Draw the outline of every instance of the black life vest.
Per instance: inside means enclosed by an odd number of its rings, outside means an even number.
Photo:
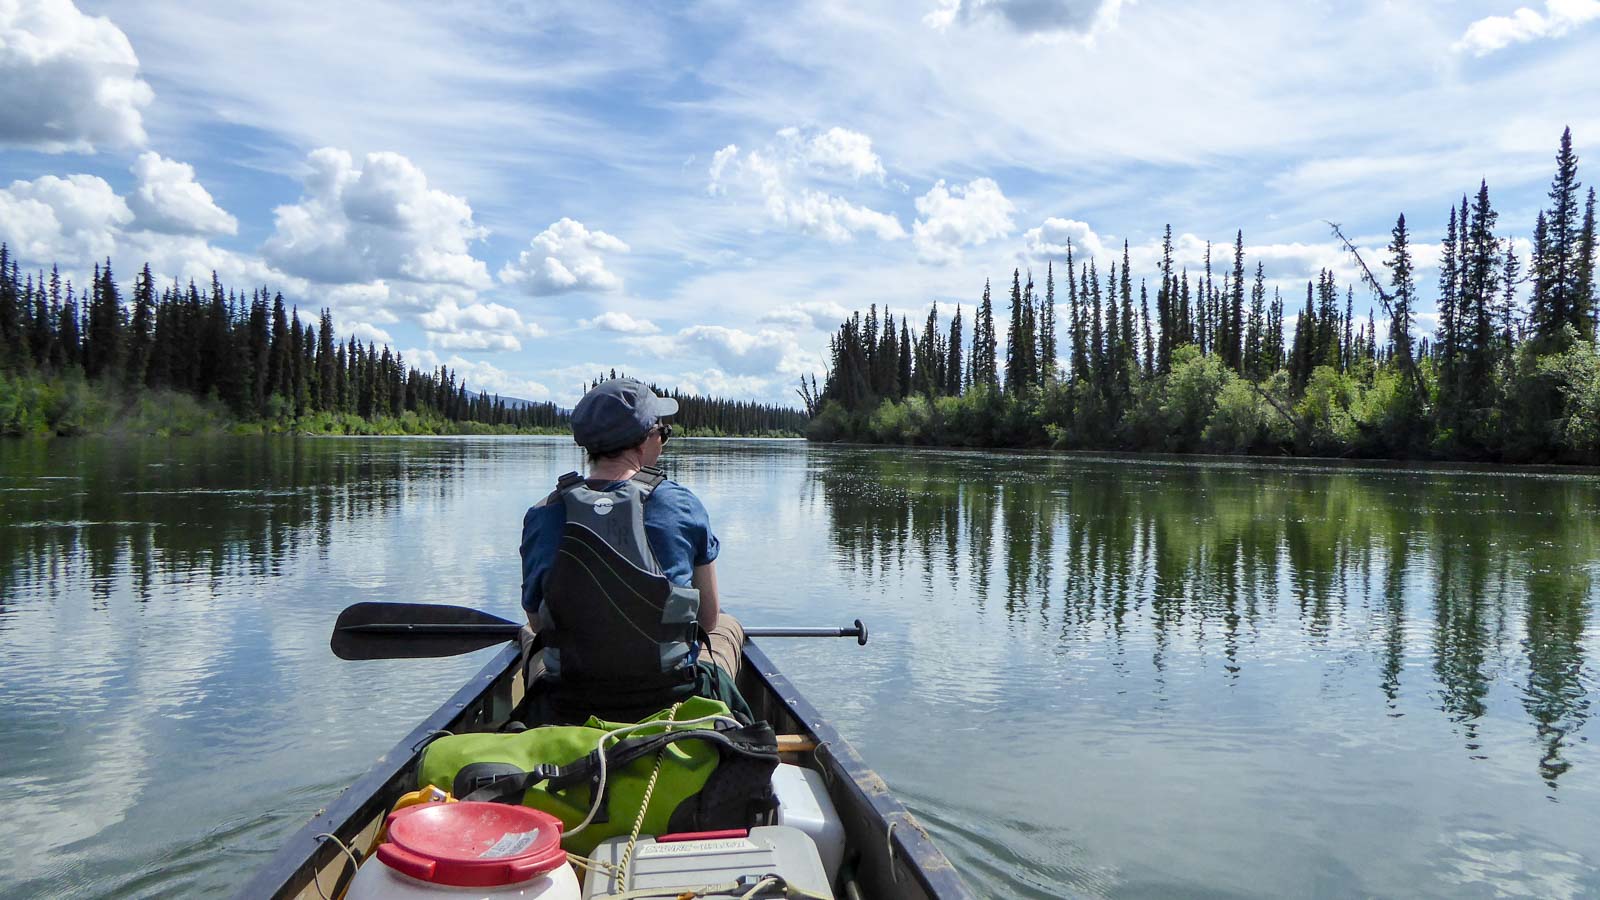
[[[699,591],[669,581],[648,543],[644,525],[645,502],[666,477],[660,470],[649,466],[612,490],[595,490],[575,471],[559,479],[556,494],[565,506],[566,522],[552,567],[545,573],[537,629],[543,644],[542,659],[546,673],[541,686],[557,712],[565,718],[661,709],[695,693],[696,672],[691,653],[698,637]]]

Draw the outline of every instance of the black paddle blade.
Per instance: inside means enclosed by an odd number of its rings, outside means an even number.
[[[337,619],[329,645],[335,655],[344,660],[446,657],[462,654],[516,639],[521,625],[471,608],[441,604],[361,602],[344,609]]]

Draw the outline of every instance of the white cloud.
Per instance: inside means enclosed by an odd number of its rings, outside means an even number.
[[[1470,52],[1476,56],[1481,57],[1511,45],[1529,42],[1540,39],[1561,37],[1576,28],[1600,18],[1600,0],[1546,0],[1544,13],[1525,7],[1520,7],[1508,16],[1489,16],[1471,23],[1453,49],[1459,52]]]
[[[787,305],[781,309],[771,310],[763,314],[758,321],[762,323],[787,325],[798,328],[810,328],[832,333],[842,321],[850,316],[852,311],[840,303],[829,301],[809,301]]]
[[[312,152],[300,202],[275,208],[276,230],[262,248],[266,258],[284,271],[326,284],[369,282],[381,279],[410,284],[411,290],[394,290],[397,298],[436,297],[433,287],[483,288],[490,283],[485,264],[471,255],[469,246],[487,233],[473,222],[472,210],[465,200],[428,186],[425,174],[402,155],[386,152],[368,154],[358,171],[349,152],[325,148]]]
[[[0,192],[0,238],[9,244],[16,258],[39,265],[55,263],[87,265],[113,254],[121,228],[133,220],[133,215],[125,201],[101,178],[85,174],[75,174],[62,178],[49,174],[30,181],[16,181]]]
[[[731,184],[746,193],[759,196],[766,217],[771,223],[840,244],[852,240],[857,233],[870,233],[885,241],[905,237],[905,230],[896,217],[815,188],[793,184],[806,179],[813,152],[813,143],[799,140],[797,131],[788,128],[778,133],[790,146],[743,152],[735,145],[728,145],[714,155],[707,190],[714,195],[727,194]],[[867,163],[860,155],[861,144],[853,136],[829,139],[826,148],[814,150],[818,157],[827,159],[827,168],[841,168],[854,172]],[[865,148],[870,156],[870,141]],[[795,152],[796,145],[805,149]]]
[[[363,342],[375,342],[391,346],[394,338],[385,330],[367,322],[356,322],[347,326],[343,330],[347,336],[353,336]]]
[[[443,349],[485,351],[516,351],[521,349],[520,337],[539,337],[545,332],[535,323],[525,323],[517,310],[495,303],[473,303],[462,307],[453,300],[446,300],[433,309],[420,315],[417,322],[428,332],[430,343]]]
[[[0,4],[0,143],[52,152],[72,151],[91,152],[99,145],[138,146],[146,142],[140,109],[154,98],[150,86],[138,77],[139,62],[126,35],[107,18],[86,16],[69,0],[11,0]]]
[[[409,364],[425,371],[433,370],[443,365],[455,372],[459,383],[464,382],[469,390],[532,401],[546,401],[552,399],[551,391],[545,384],[512,374],[486,361],[472,361],[457,355],[441,358],[438,353],[430,349],[411,348],[402,352]]]
[[[574,291],[614,291],[621,288],[622,280],[607,269],[604,253],[629,253],[628,244],[603,231],[588,229],[580,222],[564,217],[532,239],[530,249],[522,251],[516,261],[507,263],[498,274],[505,284],[520,285],[533,295],[546,295]]]
[[[798,128],[791,127],[780,130],[778,136],[790,144],[792,152],[814,170],[826,173],[842,173],[854,179],[869,177],[882,181],[886,173],[881,160],[873,150],[871,139],[864,134],[837,126],[806,138]],[[717,160],[713,157],[714,181]]]
[[[913,241],[921,258],[926,262],[947,263],[959,260],[961,247],[979,245],[1010,234],[1014,227],[1011,217],[1016,208],[991,178],[977,178],[963,186],[947,187],[943,180],[938,181],[929,192],[915,201],[919,217],[913,226]]]
[[[967,24],[986,19],[999,20],[1020,33],[1049,38],[1071,36],[1086,40],[1115,26],[1123,0],[940,0],[940,8],[924,16],[924,23],[942,31],[957,23]]]
[[[581,321],[580,324],[589,328],[626,334],[647,335],[659,333],[661,329],[651,321],[634,317],[623,311],[608,311],[590,319]]]
[[[1025,247],[1021,255],[1028,259],[1042,262],[1047,260],[1065,261],[1070,240],[1075,261],[1105,257],[1108,251],[1101,239],[1087,223],[1078,220],[1049,217],[1039,226],[1024,232]]]
[[[674,335],[632,338],[627,340],[632,344],[656,355],[669,358],[710,359],[720,369],[735,375],[749,375],[770,377],[774,374],[787,376],[817,370],[820,366],[815,355],[803,350],[790,335],[771,329],[763,329],[754,333],[719,325],[700,325],[686,328]]]
[[[165,158],[154,152],[140,154],[132,169],[138,183],[127,201],[139,228],[177,234],[217,235],[237,233],[237,219],[216,205],[210,193],[196,181],[193,166]]]
[[[725,192],[725,188],[722,182],[723,177],[729,166],[737,161],[739,150],[737,144],[730,144],[715,152],[709,171],[708,193],[714,196]]]

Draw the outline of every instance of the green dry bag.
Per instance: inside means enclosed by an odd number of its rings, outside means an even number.
[[[570,833],[596,808],[588,825],[562,839],[565,849],[586,856],[601,840],[631,832],[659,756],[661,766],[640,834],[655,835],[749,827],[767,823],[776,805],[770,781],[778,760],[775,734],[766,722],[738,725],[723,702],[695,697],[641,721],[642,727],[605,741],[605,783],[601,784],[600,745],[602,736],[629,725],[591,718],[581,726],[545,726],[513,734],[486,733],[444,736],[424,748],[419,767],[419,787],[436,786],[461,799],[522,803],[557,816]],[[725,718],[704,724],[672,726],[666,724],[712,716]]]

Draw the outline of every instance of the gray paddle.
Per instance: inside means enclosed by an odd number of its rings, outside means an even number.
[[[376,659],[428,658],[458,655],[516,639],[521,624],[472,608],[442,604],[385,602],[357,602],[339,613],[329,644],[335,655],[345,660]],[[868,641],[868,629],[858,618],[851,627],[799,627],[745,628],[746,637],[855,637],[861,646]]]

